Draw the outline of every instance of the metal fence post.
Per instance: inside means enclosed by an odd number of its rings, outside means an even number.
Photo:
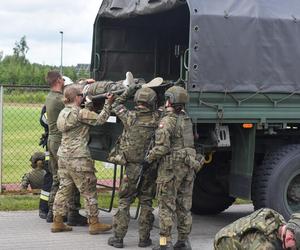
[[[2,193],[2,178],[3,156],[3,87],[1,84],[0,91],[0,193]]]

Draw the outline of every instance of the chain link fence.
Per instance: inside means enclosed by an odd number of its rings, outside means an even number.
[[[1,149],[1,161],[0,176],[1,192],[18,193],[25,191],[21,189],[21,180],[24,175],[32,170],[29,159],[34,152],[45,152],[45,149],[39,146],[41,136],[44,132],[43,128],[40,124],[40,114],[49,88],[45,87],[19,86],[1,86],[0,118],[2,127],[1,140],[2,138]],[[99,162],[96,162],[96,165],[99,191],[105,193],[104,197],[110,202],[111,193],[113,192],[112,188],[114,184],[118,186],[119,180],[114,181],[114,176],[118,177],[120,173],[120,169],[115,170],[113,165]],[[30,187],[25,192],[30,192]],[[108,201],[103,202],[107,204]]]

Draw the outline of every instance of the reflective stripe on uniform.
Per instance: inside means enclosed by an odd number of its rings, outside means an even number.
[[[49,196],[40,195],[40,199],[45,201],[49,201]]]
[[[50,193],[46,191],[42,190],[41,189],[40,199],[43,200],[48,201],[49,199]]]
[[[50,157],[49,156],[49,152],[47,150],[45,153],[45,160],[48,161]]]

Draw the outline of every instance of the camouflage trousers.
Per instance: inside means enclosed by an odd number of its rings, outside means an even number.
[[[139,227],[139,234],[140,240],[147,240],[150,236],[150,231],[152,230],[154,219],[152,204],[152,201],[155,195],[155,187],[156,169],[152,168],[145,171],[143,181],[140,190],[136,190],[136,185],[138,178],[140,164],[134,163],[128,163],[126,166],[124,177],[123,177],[119,192],[119,202],[118,209],[116,213],[113,218],[113,226],[115,237],[124,238],[127,232],[130,219],[130,205],[135,201],[135,197],[139,199],[141,207],[138,221]]]
[[[57,152],[60,145],[60,142],[53,141],[50,139],[48,140],[49,158],[49,171],[52,175],[52,184],[49,196],[48,204],[49,210],[51,213],[53,210],[53,205],[55,197],[59,187],[58,166],[58,159]],[[68,210],[70,211],[74,211],[79,210],[81,206],[80,203],[80,194],[77,188],[72,189],[72,194],[68,202]]]
[[[67,205],[69,200],[72,195],[74,188],[77,187],[81,195],[84,199],[85,203],[85,207],[87,211],[89,217],[93,217],[98,216],[98,206],[96,186],[97,182],[96,175],[95,177],[94,161],[90,159],[86,158],[66,158],[60,157],[58,162],[59,166],[58,174],[60,181],[59,189],[55,197],[54,206],[53,204],[54,215],[60,215],[64,216],[67,212]]]
[[[272,233],[274,234],[269,236],[271,237],[266,237],[264,234],[257,231],[253,233],[253,230],[249,229],[249,233],[244,234],[239,240],[235,237],[225,237],[218,241],[218,244],[215,244],[214,247],[215,250],[278,250],[283,249],[281,245],[280,240],[276,238],[276,233]]]
[[[157,185],[157,194],[159,209],[159,215],[160,235],[166,237],[171,238],[171,231],[177,217],[177,222],[178,240],[186,240],[191,231],[192,223],[192,218],[190,210],[192,203],[192,196],[194,177],[194,170],[179,160],[171,159],[171,156],[166,156],[161,162],[158,170]]]

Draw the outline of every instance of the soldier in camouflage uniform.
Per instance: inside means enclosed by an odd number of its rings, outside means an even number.
[[[214,242],[214,249],[217,250],[269,250],[292,249],[294,250],[299,249],[300,239],[300,214],[294,214],[291,219],[287,224],[282,216],[274,210],[266,208],[262,208],[247,216],[243,217],[223,228],[216,234]]]
[[[58,161],[57,152],[60,145],[62,136],[60,132],[57,127],[57,119],[60,112],[64,107],[63,98],[62,92],[64,87],[64,79],[58,71],[49,71],[47,75],[46,79],[51,89],[49,93],[46,98],[46,103],[45,101],[49,131],[47,146],[49,153],[49,169],[52,175],[52,184],[48,202],[49,210],[46,218],[47,222],[53,222],[53,204],[55,196],[59,186],[59,181],[57,173],[58,169]],[[68,224],[74,226],[78,225],[82,226],[87,225],[87,219],[79,214],[80,202],[80,196],[79,191],[75,188],[69,202],[68,220]]]
[[[52,232],[72,231],[72,227],[66,226],[63,222],[63,217],[67,211],[66,206],[69,199],[72,194],[72,190],[76,186],[85,200],[85,207],[88,214],[89,234],[98,234],[111,229],[111,225],[99,223],[98,216],[98,208],[96,184],[97,180],[95,174],[94,162],[91,158],[90,152],[87,145],[89,140],[89,129],[91,125],[97,125],[105,123],[109,117],[113,95],[109,95],[107,100],[100,114],[91,111],[86,108],[81,109],[80,107],[83,98],[82,89],[79,85],[74,84],[67,87],[64,91],[65,108],[60,113],[57,122],[57,127],[62,133],[62,140],[57,154],[59,158],[58,162],[59,166],[58,173],[60,181],[59,189],[56,195],[53,208],[54,212],[54,220],[51,229]]]
[[[173,86],[165,91],[166,105],[166,111],[165,115],[161,120],[155,134],[155,145],[149,153],[146,159],[149,163],[159,160],[157,183],[157,194],[159,209],[160,239],[159,245],[152,249],[173,249],[171,238],[171,232],[175,219],[177,215],[177,220],[178,240],[174,246],[174,249],[191,249],[188,237],[191,230],[192,220],[190,210],[192,203],[192,194],[195,171],[198,171],[202,165],[196,159],[196,152],[194,148],[194,140],[191,120],[184,110],[184,106],[188,101],[188,94],[184,88],[177,86]]]
[[[41,189],[43,185],[43,182],[46,171],[43,169],[45,161],[45,154],[41,152],[36,152],[30,157],[31,167],[34,169],[30,172],[25,174],[22,178],[22,180],[21,185],[22,189],[27,189],[30,184],[31,189]]]
[[[142,163],[145,157],[145,154],[158,123],[159,115],[155,110],[157,98],[155,91],[149,88],[141,88],[135,93],[134,100],[136,105],[134,110],[130,111],[122,104],[131,96],[132,89],[130,88],[118,98],[114,104],[114,111],[123,123],[124,129],[121,138],[119,153],[123,159],[123,164],[125,164],[125,173],[119,191],[119,203],[118,210],[113,219],[114,236],[107,241],[109,245],[119,248],[123,248],[123,239],[127,233],[130,216],[129,212],[131,203],[133,203],[136,197],[140,200],[141,208],[139,219],[139,247],[146,247],[152,244],[150,236],[154,220],[152,203],[155,193],[155,188],[156,168],[153,166],[148,166],[143,175],[143,181],[138,191],[137,184]]]

